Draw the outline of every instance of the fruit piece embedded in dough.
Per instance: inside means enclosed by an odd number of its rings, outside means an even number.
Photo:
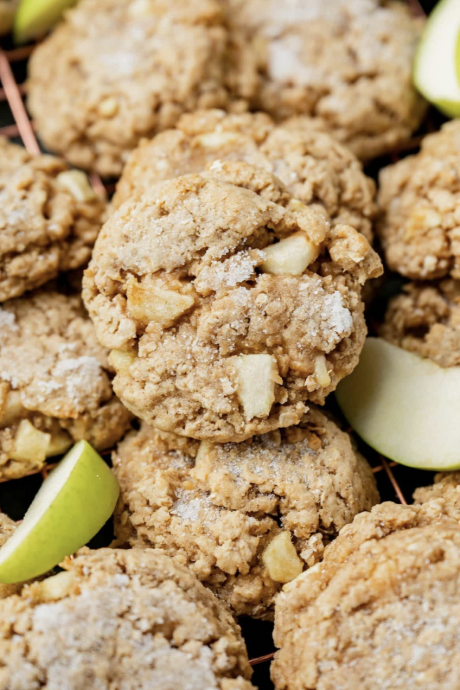
[[[130,368],[131,364],[135,361],[136,357],[134,353],[117,350],[112,350],[109,355],[109,364],[114,368],[117,373],[128,373]]]
[[[277,243],[267,247],[263,250],[267,258],[260,267],[264,272],[276,275],[301,275],[305,270],[318,256],[319,252],[319,248],[311,242],[304,232],[298,232],[284,239]]]
[[[73,196],[76,201],[81,202],[91,201],[96,198],[96,194],[88,179],[87,175],[81,171],[75,170],[71,170],[60,173],[56,178],[61,188],[66,190]]]
[[[43,463],[46,459],[51,437],[49,433],[45,433],[37,429],[27,420],[22,420],[17,429],[14,441],[14,448],[10,455],[11,458],[18,461],[30,461],[36,464]]]
[[[21,401],[21,397],[19,391],[11,391],[7,394],[6,399],[0,419],[0,429],[3,429],[16,423],[21,417],[25,413],[25,409]]]
[[[238,390],[238,397],[243,408],[245,417],[249,420],[255,417],[261,417],[269,415],[275,399],[275,383],[280,381],[276,360],[269,354],[254,354],[252,355],[243,355],[233,358],[233,364],[237,372]]]
[[[290,533],[285,530],[276,536],[268,545],[262,555],[262,560],[272,580],[283,583],[289,582],[297,577],[303,571],[303,565],[291,540]]]
[[[128,312],[131,317],[145,324],[153,322],[165,328],[171,326],[175,321],[179,317],[193,306],[194,302],[194,298],[190,295],[183,294],[177,291],[154,285],[145,286],[138,283],[134,280],[130,280],[127,290]]]

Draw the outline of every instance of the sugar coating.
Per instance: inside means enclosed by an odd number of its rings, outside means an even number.
[[[298,423],[304,413],[306,400],[321,403],[341,378],[355,367],[366,333],[360,296],[362,282],[381,273],[380,261],[366,239],[349,225],[332,225],[324,209],[315,205],[289,204],[292,197],[275,175],[243,162],[211,164],[207,173],[179,177],[160,183],[140,196],[124,203],[109,219],[100,235],[84,281],[84,299],[101,343],[110,348],[130,352],[134,360],[129,367],[118,367],[113,387],[127,407],[141,418],[163,430],[217,442],[240,441],[255,434]],[[239,401],[234,357],[244,353],[274,355],[279,375],[275,384],[275,401],[268,416],[245,418]],[[302,230],[320,250],[319,258],[300,275],[274,275],[259,272],[265,246]],[[168,327],[132,315],[126,298],[133,279],[145,289],[169,289],[189,296],[193,304]],[[317,356],[324,354],[331,382],[323,387],[314,377]],[[223,281],[218,279],[226,270],[227,278]]]
[[[45,155],[32,156],[22,147],[12,144],[5,137],[0,137],[0,302],[19,296],[57,276],[58,272],[77,268],[85,264],[90,258],[92,247],[105,216],[105,201],[97,196],[86,201],[79,201],[58,183],[58,175],[68,169],[63,160]]]
[[[256,437],[242,443],[203,444],[197,457],[198,444],[191,440],[158,431],[144,424],[139,432],[133,432],[119,446],[113,457],[114,470],[122,490],[115,516],[115,533],[119,544],[157,547],[178,558],[237,613],[266,618],[273,617],[273,602],[282,585],[272,580],[260,557],[268,543],[282,530],[287,530],[306,569],[320,561],[325,547],[358,512],[368,509],[379,500],[371,468],[354,448],[348,435],[316,408],[312,408],[298,426]]]
[[[410,283],[404,286],[403,292],[390,300],[385,315],[384,321],[379,328],[379,335],[398,346],[432,360],[443,367],[460,366],[460,283],[449,278],[442,281],[430,283]]]
[[[245,101],[257,84],[253,60],[237,36],[230,38],[224,25],[221,7],[217,0],[132,0],[83,0],[76,9],[68,13],[60,26],[37,49],[31,59],[28,104],[42,139],[51,150],[58,151],[79,168],[97,170],[102,176],[119,176],[129,153],[142,138],[173,126],[181,114],[198,108],[229,107],[233,101]]]
[[[209,162],[227,160],[241,160],[261,167],[276,175],[286,186],[294,196],[306,204],[317,203],[324,206],[334,224],[346,223],[363,233],[368,239],[372,239],[372,221],[375,214],[374,194],[375,186],[372,180],[364,175],[361,165],[353,154],[326,132],[320,130],[314,120],[306,117],[298,117],[276,126],[268,115],[261,113],[227,114],[223,111],[209,110],[183,115],[173,129],[161,133],[149,141],[145,140],[133,151],[118,183],[113,205],[117,207],[134,194],[138,194],[160,181],[190,173],[201,172]]]
[[[457,687],[459,682],[460,564],[460,531],[458,516],[445,511],[441,501],[432,500],[420,506],[404,506],[386,502],[356,517],[352,524],[344,527],[338,538],[326,549],[323,562],[287,585],[276,601],[274,643],[280,648],[271,667],[272,677],[277,690],[333,690],[354,690],[358,687],[368,690],[401,690],[434,687],[445,690]]]
[[[360,158],[369,159],[388,151],[406,141],[422,120],[426,106],[412,85],[412,64],[422,25],[420,20],[413,18],[406,4],[398,1],[370,0],[222,0],[227,10],[229,24],[251,44],[255,53],[260,81],[253,107],[271,113],[278,120],[297,115],[309,115],[315,117],[321,125],[354,151]]]
[[[378,201],[382,214],[376,228],[381,240],[387,262],[390,268],[412,279],[425,280],[447,277],[460,278],[460,213],[459,209],[460,189],[459,175],[460,169],[460,122],[454,120],[444,125],[441,130],[423,138],[420,152],[382,170],[380,174],[380,188]]]
[[[16,478],[40,467],[41,461],[31,462],[13,460],[10,455],[14,447],[14,438],[20,421],[27,418],[36,429],[55,436],[64,430],[69,436],[69,443],[85,438],[98,450],[109,448],[120,439],[128,427],[131,416],[113,394],[111,386],[111,369],[107,361],[107,352],[96,340],[94,328],[85,311],[79,296],[69,296],[49,290],[40,290],[31,293],[28,297],[5,302],[0,309],[0,477]],[[3,424],[1,419],[12,393],[19,397],[19,408],[12,419]]]
[[[0,600],[0,689],[40,688],[67,690],[80,690],[110,688],[114,690],[177,690],[249,690],[253,687],[249,680],[251,672],[244,643],[238,626],[223,605],[182,566],[158,551],[100,549],[92,552],[85,549],[73,561],[67,560],[64,567],[74,576],[69,592],[50,601],[45,598],[39,582],[23,588],[20,594]]]

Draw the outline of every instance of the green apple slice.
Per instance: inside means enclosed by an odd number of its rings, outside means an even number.
[[[46,33],[61,17],[65,10],[76,4],[77,0],[21,0],[19,7],[16,14],[14,25],[14,37],[16,43],[23,43],[40,37]]]
[[[18,528],[0,550],[0,582],[6,584],[21,582],[45,573],[88,542],[106,522],[114,510],[119,493],[119,488],[116,478],[103,460],[86,441],[80,441],[67,454],[43,484]]]
[[[459,66],[460,51],[459,47],[460,27],[460,0],[440,0],[427,21],[416,55],[414,66],[414,82],[418,90],[441,111],[450,117],[460,117],[460,95]]]
[[[381,338],[367,338],[359,363],[355,370],[338,385],[336,397],[345,416],[352,427],[370,446],[392,460],[408,466],[430,470],[451,470],[460,469],[460,367],[442,368],[433,362],[391,344]]]

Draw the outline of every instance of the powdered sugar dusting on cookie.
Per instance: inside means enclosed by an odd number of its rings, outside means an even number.
[[[324,314],[330,323],[332,327],[338,334],[342,334],[350,330],[353,325],[353,320],[350,311],[343,306],[343,300],[340,292],[336,291],[335,292],[325,297],[323,303]]]
[[[65,379],[65,385],[69,397],[75,401],[81,400],[85,395],[88,389],[92,389],[103,374],[99,362],[96,358],[85,355],[77,358],[71,358],[59,361],[53,371],[53,376]]]

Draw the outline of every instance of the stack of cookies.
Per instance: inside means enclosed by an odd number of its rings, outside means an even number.
[[[377,204],[375,182],[365,175],[361,162],[393,151],[406,142],[422,121],[426,106],[411,85],[411,64],[421,25],[402,2],[372,0],[82,0],[30,59],[29,106],[43,144],[64,158],[31,155],[3,139],[0,145],[0,479],[25,477],[84,437],[99,451],[112,449],[113,470],[121,487],[112,548],[82,552],[54,577],[0,593],[0,689],[17,690],[64,687],[69,689],[250,690],[247,650],[231,614],[273,620],[276,611],[275,641],[281,649],[272,668],[277,690],[368,688],[457,687],[434,661],[436,644],[454,669],[460,553],[459,515],[455,476],[417,494],[415,507],[381,504],[372,470],[350,437],[322,407],[339,382],[355,369],[367,334],[362,289],[384,270],[372,243],[375,227],[390,268],[416,280],[389,305],[381,336],[447,366],[458,365],[460,335],[456,202],[460,192],[460,128],[454,122],[424,140],[421,152],[382,171]],[[93,190],[86,172],[119,179],[110,205]],[[0,544],[15,528],[6,517],[0,526]]]

